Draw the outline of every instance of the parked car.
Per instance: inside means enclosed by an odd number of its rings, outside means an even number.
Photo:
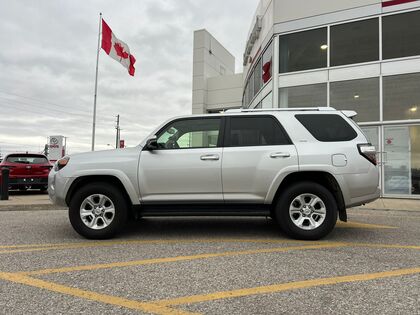
[[[48,187],[48,175],[53,166],[45,155],[41,154],[21,153],[14,153],[5,156],[3,160],[0,164],[0,169],[6,167],[10,170],[9,177],[9,189],[13,189],[26,190],[30,188],[33,189],[38,189],[42,191],[46,191]],[[1,182],[1,173],[0,175],[0,184]]]
[[[93,152],[71,155],[57,161],[49,176],[49,196],[55,204],[68,206],[70,222],[78,233],[88,238],[109,238],[120,230],[128,218],[148,216],[201,215],[217,215],[270,216],[276,220],[283,231],[291,237],[299,239],[319,239],[328,234],[336,224],[337,217],[346,222],[346,208],[366,203],[379,198],[379,173],[376,165],[375,150],[356,123],[350,118],[357,113],[348,111],[337,111],[332,108],[303,108],[305,109],[231,110],[218,114],[188,116],[172,119],[160,126],[137,147],[111,151]]]

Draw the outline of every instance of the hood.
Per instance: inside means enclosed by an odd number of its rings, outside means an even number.
[[[140,151],[142,148],[142,146],[138,146],[134,147],[119,149],[108,150],[90,151],[86,152],[71,154],[67,156],[71,159],[77,159],[81,158],[82,159],[99,157],[104,158],[102,157],[116,156],[120,156]]]

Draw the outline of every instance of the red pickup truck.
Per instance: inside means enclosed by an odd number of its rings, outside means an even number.
[[[19,153],[15,153],[5,156],[0,165],[0,169],[7,167],[10,171],[9,176],[9,190],[12,189],[26,190],[30,188],[33,189],[39,189],[42,191],[46,191],[48,187],[48,174],[53,166],[45,155],[41,154]],[[0,186],[1,184],[1,173],[0,171]]]

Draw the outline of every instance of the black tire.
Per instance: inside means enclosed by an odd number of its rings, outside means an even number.
[[[296,239],[305,240],[317,240],[323,238],[332,231],[336,223],[338,210],[337,203],[334,197],[330,191],[322,185],[312,182],[301,182],[292,185],[285,190],[280,197],[275,207],[275,217],[281,229],[289,236]],[[294,199],[303,194],[313,194],[321,199],[325,206],[325,217],[323,222],[318,227],[308,230],[298,227],[293,221],[289,213],[289,209]]]
[[[128,212],[128,205],[121,191],[116,187],[114,185],[102,182],[94,182],[81,187],[74,194],[69,204],[69,217],[71,224],[77,233],[89,239],[105,239],[112,238],[117,233],[118,233],[125,224],[127,220]],[[114,205],[115,213],[112,221],[108,226],[97,230],[90,228],[82,221],[80,214],[80,208],[84,200],[88,197],[95,194],[100,194],[104,195],[110,199]]]

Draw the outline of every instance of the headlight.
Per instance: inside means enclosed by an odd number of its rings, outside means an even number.
[[[65,167],[68,163],[70,158],[66,156],[67,157],[64,157],[57,161],[54,166],[54,169],[56,172],[60,170]]]

